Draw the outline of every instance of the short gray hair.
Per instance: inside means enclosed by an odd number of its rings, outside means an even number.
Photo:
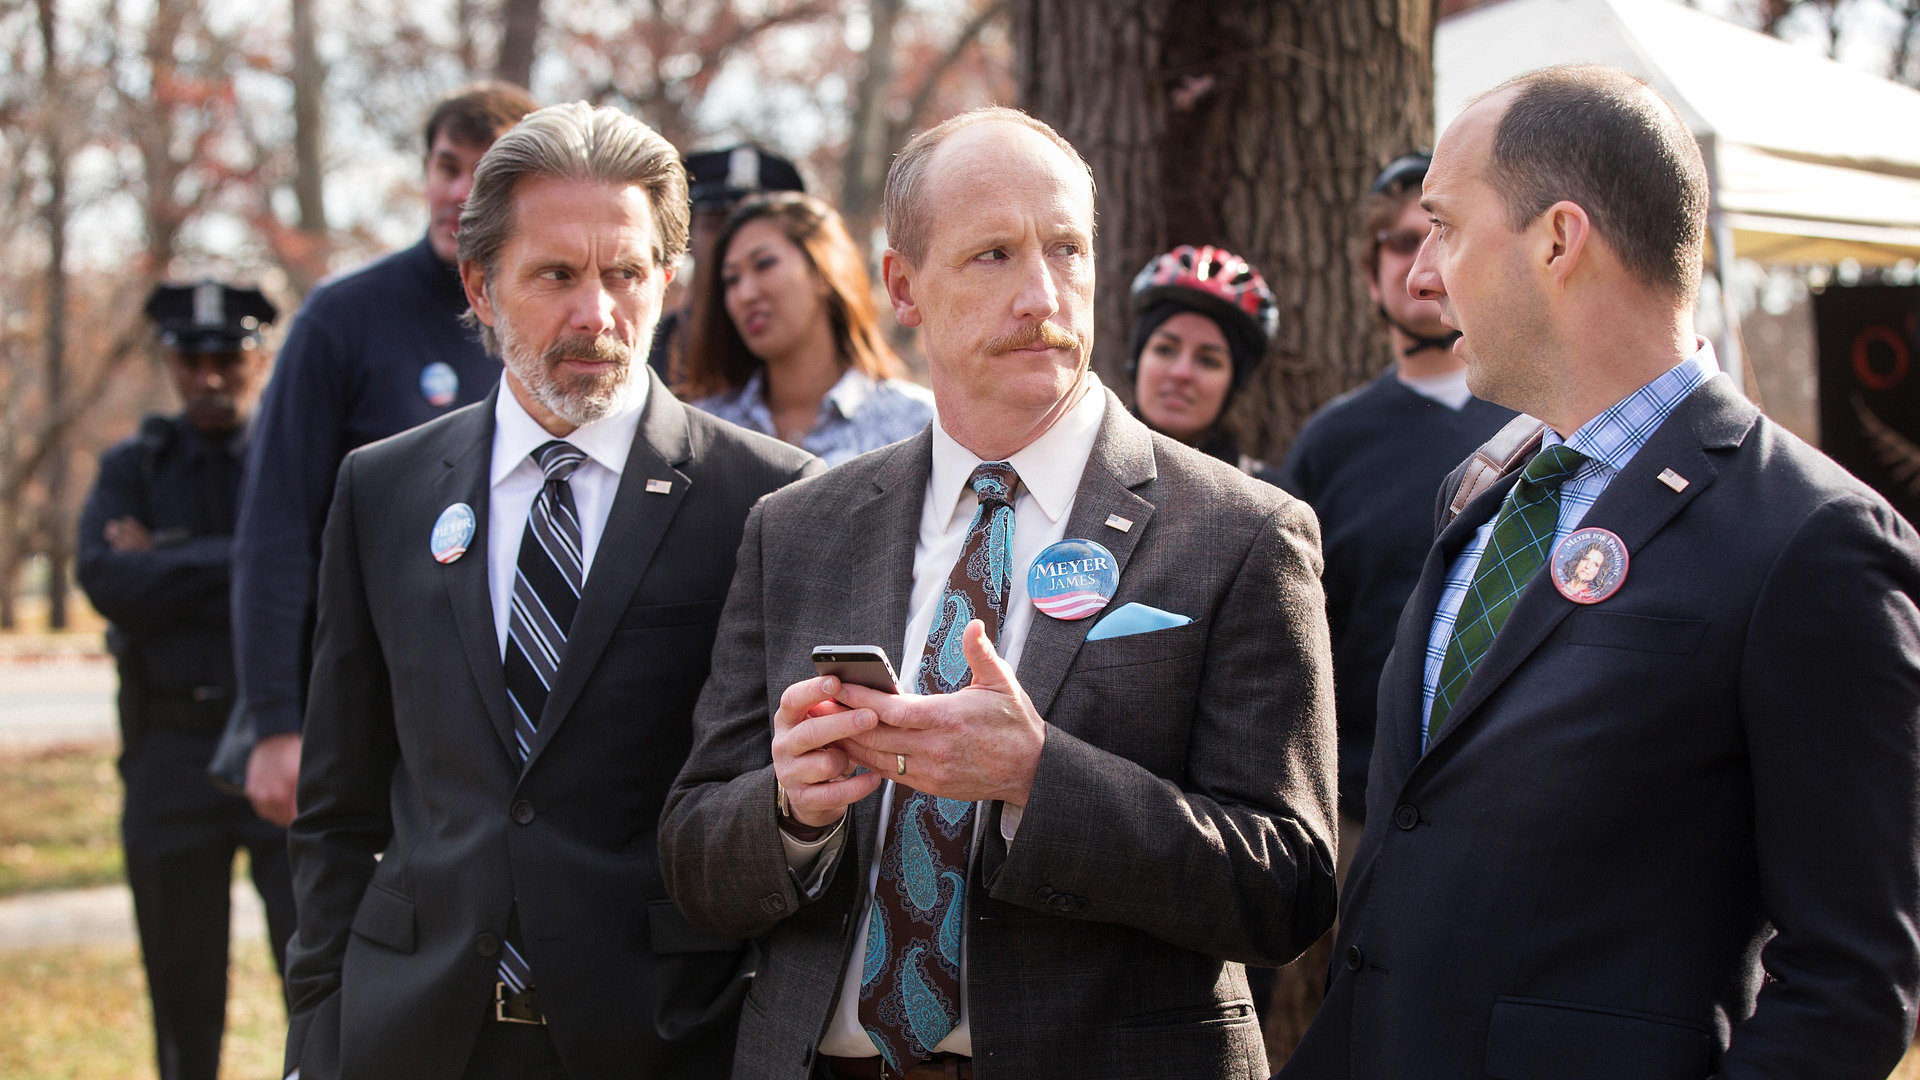
[[[930,230],[929,219],[921,204],[926,167],[938,146],[953,133],[976,124],[999,121],[1025,127],[1044,136],[1086,172],[1091,193],[1095,187],[1091,168],[1075,148],[1049,125],[1021,110],[1000,106],[985,106],[963,112],[911,138],[895,157],[886,178],[883,200],[883,214],[889,245],[916,263],[924,256]]]
[[[690,207],[687,180],[678,152],[663,137],[636,119],[608,106],[595,107],[583,101],[539,108],[498,138],[480,160],[459,222],[458,261],[479,264],[490,283],[501,255],[517,227],[514,203],[517,186],[522,179],[541,178],[642,187],[653,211],[655,230],[653,256],[657,266],[674,266],[688,249]],[[491,327],[481,326],[482,338],[489,351],[498,354],[498,343]]]

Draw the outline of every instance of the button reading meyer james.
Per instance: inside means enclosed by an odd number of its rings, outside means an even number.
[[[463,502],[450,505],[439,516],[430,534],[430,550],[436,560],[444,564],[453,562],[464,554],[474,535],[476,519],[473,511],[469,505]]]
[[[1065,539],[1044,549],[1031,565],[1028,576],[1028,593],[1036,608],[1055,619],[1082,620],[1106,607],[1117,588],[1117,561],[1105,547],[1088,539]]]

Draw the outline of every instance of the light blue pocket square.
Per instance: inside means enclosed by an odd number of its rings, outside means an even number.
[[[1101,618],[1088,634],[1087,641],[1094,641],[1144,633],[1187,625],[1193,621],[1190,617],[1176,614],[1139,603],[1129,603]]]

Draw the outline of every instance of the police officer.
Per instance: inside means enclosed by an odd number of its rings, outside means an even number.
[[[665,381],[673,382],[677,358],[686,355],[690,336],[702,322],[693,305],[710,291],[706,275],[717,269],[715,242],[727,217],[747,196],[770,191],[806,191],[803,180],[793,162],[751,144],[744,144],[686,155],[682,160],[688,176],[691,209],[689,251],[696,273],[680,275],[670,290],[650,350],[649,363]]]
[[[246,790],[260,816],[284,827],[292,818],[322,529],[340,462],[353,448],[403,431],[483,398],[499,381],[501,368],[462,320],[468,303],[455,268],[457,227],[477,163],[496,137],[538,106],[520,87],[494,82],[472,85],[436,105],[424,129],[427,231],[419,243],[324,283],[308,296],[281,349],[253,440],[235,546],[234,601],[238,673],[244,708],[258,739],[247,769]]]
[[[145,308],[159,328],[167,364],[185,408],[179,416],[148,416],[136,436],[107,450],[79,523],[79,580],[96,608],[110,620],[109,644],[119,664],[125,795],[122,839],[152,1003],[161,1080],[215,1080],[225,1017],[230,887],[235,848],[247,847],[254,884],[264,903],[275,964],[281,964],[294,922],[285,830],[257,819],[245,799],[214,789],[205,773],[235,694],[229,604],[234,523],[250,417],[267,367],[257,337],[276,309],[258,290],[205,281],[194,285],[159,285]]]

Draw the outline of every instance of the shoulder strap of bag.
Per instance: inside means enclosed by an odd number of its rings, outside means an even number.
[[[1539,448],[1547,425],[1532,417],[1522,414],[1517,416],[1486,442],[1468,459],[1450,500],[1442,527],[1451,522],[1478,496],[1511,472],[1521,467]]]

